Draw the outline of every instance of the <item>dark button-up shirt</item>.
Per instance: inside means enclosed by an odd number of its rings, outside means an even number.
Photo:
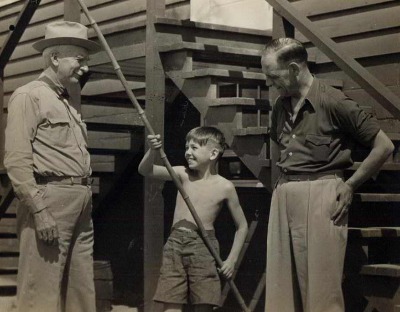
[[[5,135],[5,156],[4,163],[18,198],[27,205],[32,212],[36,212],[45,208],[40,192],[33,175],[46,176],[72,176],[86,177],[91,175],[90,158],[87,148],[87,129],[79,113],[68,103],[68,96],[63,87],[55,81],[44,71],[38,79],[19,88],[11,96],[8,107],[8,120]]]
[[[334,170],[342,170],[350,166],[353,162],[351,158],[351,147],[355,140],[369,147],[380,129],[377,120],[360,108],[358,104],[350,99],[339,90],[325,84],[316,78],[315,78],[294,122],[291,119],[291,102],[289,97],[279,97],[272,111],[271,126],[271,139],[279,144],[280,158],[277,164],[284,173],[307,173],[324,172]]]

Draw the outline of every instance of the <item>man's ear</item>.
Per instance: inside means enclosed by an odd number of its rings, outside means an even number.
[[[220,151],[216,148],[213,148],[211,151],[211,153],[210,160],[214,160],[218,158],[219,152]]]
[[[51,62],[53,66],[58,67],[59,63],[59,59],[57,53],[56,54],[55,52],[51,54],[50,57]]]
[[[290,73],[295,76],[298,76],[300,71],[300,66],[296,62],[292,62],[288,65],[289,71]]]

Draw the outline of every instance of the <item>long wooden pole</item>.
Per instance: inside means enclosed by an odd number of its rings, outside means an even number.
[[[156,135],[144,112],[129,86],[127,81],[106,40],[97,24],[90,14],[83,0],[78,0],[79,3],[91,26],[93,27],[113,65],[115,72],[125,88],[126,92],[132,103],[137,110],[140,117],[148,131],[152,135]],[[189,197],[186,193],[177,175],[171,165],[162,147],[159,150],[161,159],[163,160],[164,164],[173,180],[177,188],[188,207],[190,212],[192,215],[200,232],[200,234],[205,244],[216,261],[219,267],[223,267],[223,261],[212,245],[208,237],[205,229]],[[244,312],[250,312],[237,288],[233,281],[229,278],[228,282],[239,304]]]

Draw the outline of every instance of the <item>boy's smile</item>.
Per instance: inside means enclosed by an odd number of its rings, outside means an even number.
[[[189,169],[198,169],[201,165],[209,163],[211,154],[210,148],[206,145],[202,146],[191,139],[186,145],[185,148],[185,157],[187,161]]]

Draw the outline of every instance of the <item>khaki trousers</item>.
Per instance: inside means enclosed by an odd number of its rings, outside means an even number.
[[[17,299],[18,311],[23,312],[95,312],[95,295],[93,273],[93,228],[91,216],[91,187],[80,185],[49,184],[39,186],[43,188],[43,197],[47,206],[56,221],[60,237],[56,246],[47,245],[37,238],[34,226],[33,217],[26,207],[20,206],[17,213],[18,231],[20,243],[20,252],[17,285]]]
[[[344,303],[341,285],[347,239],[347,218],[339,225],[334,225],[331,216],[336,208],[336,189],[340,178],[331,174],[331,178],[303,181],[290,181],[280,178],[273,193],[269,219],[267,245],[266,299],[265,312],[291,312],[295,311],[312,312],[344,312]]]

